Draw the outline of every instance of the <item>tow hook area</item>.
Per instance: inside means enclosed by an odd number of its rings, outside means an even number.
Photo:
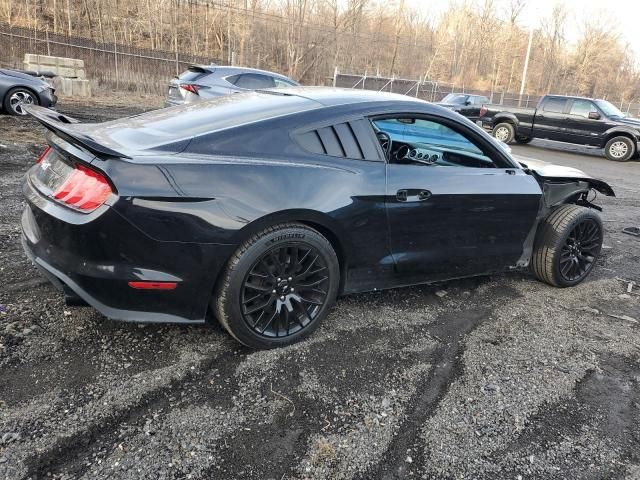
[[[64,301],[67,306],[88,306],[88,304],[71,289],[67,285],[63,285]]]

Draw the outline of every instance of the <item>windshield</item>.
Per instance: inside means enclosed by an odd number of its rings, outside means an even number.
[[[605,115],[609,117],[625,117],[625,114],[609,102],[604,100],[595,100],[596,105],[600,108]]]
[[[466,101],[468,96],[467,95],[457,94],[448,94],[442,101],[441,103],[447,103],[451,104],[464,105]]]

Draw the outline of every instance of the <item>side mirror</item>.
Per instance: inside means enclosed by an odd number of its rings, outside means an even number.
[[[588,118],[593,120],[597,120],[601,119],[601,115],[597,112],[593,111],[588,113]]]
[[[465,105],[467,106],[472,104],[473,103],[469,100],[467,100],[466,102],[465,100]]]

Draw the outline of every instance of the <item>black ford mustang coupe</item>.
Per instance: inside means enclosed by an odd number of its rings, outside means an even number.
[[[22,218],[23,244],[27,255],[53,283],[113,319],[152,322],[204,322],[210,311],[238,341],[257,349],[287,345],[310,334],[327,314],[338,295],[530,267],[539,280],[561,287],[576,285],[588,276],[601,250],[603,227],[588,194],[594,190],[613,197],[612,187],[575,169],[545,165],[539,168],[517,163],[489,134],[454,112],[410,97],[376,92],[317,88],[295,88],[285,91],[262,91],[235,95],[98,124],[84,124],[37,106],[27,110],[48,129],[48,148],[26,175],[23,189],[28,202]]]

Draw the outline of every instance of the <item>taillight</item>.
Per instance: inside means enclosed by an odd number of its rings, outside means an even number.
[[[51,146],[47,146],[47,147],[42,153],[39,157],[37,161],[37,164],[39,164],[48,156],[52,149],[52,147]]]
[[[201,87],[200,85],[192,84],[181,84],[180,87],[185,90],[186,90],[194,94],[198,95],[198,92]]]
[[[479,116],[482,117],[486,115],[488,111],[488,110],[484,105],[480,107]]]
[[[71,174],[57,190],[53,193],[53,197],[58,200],[71,207],[88,212],[94,210],[103,204],[112,192],[111,187],[104,176],[97,172],[81,165],[76,165],[74,170]]]

